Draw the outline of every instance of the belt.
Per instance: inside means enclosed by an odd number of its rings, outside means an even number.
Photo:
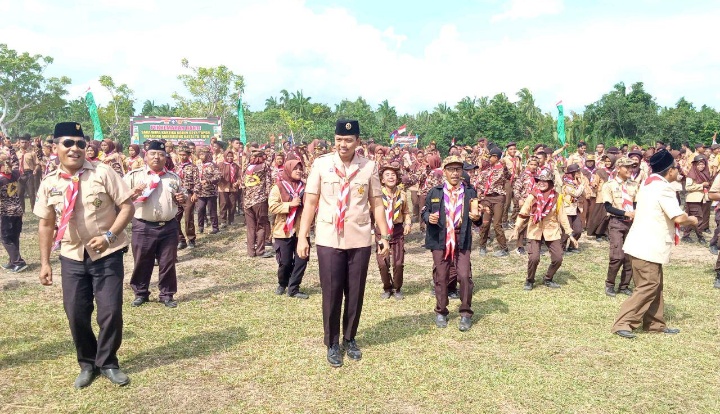
[[[625,217],[615,216],[611,216],[612,219],[615,219],[620,221],[627,222],[632,221],[629,218]]]
[[[156,221],[158,222],[153,221],[149,221],[141,219],[135,219],[138,220],[138,221],[148,225],[154,226],[161,227],[169,223],[173,219],[166,221]]]

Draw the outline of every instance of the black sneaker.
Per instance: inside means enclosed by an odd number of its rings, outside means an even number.
[[[274,293],[277,295],[281,295],[285,294],[286,290],[286,288],[279,285],[278,285],[275,290]]]
[[[11,270],[14,266],[9,263],[8,264],[4,264],[0,265],[0,267],[1,267],[6,270]]]
[[[448,299],[455,300],[460,300],[460,297],[457,290],[453,290],[448,292]]]
[[[509,255],[509,254],[507,249],[503,249],[499,250],[494,253],[494,257],[505,257]]]
[[[526,281],[523,287],[524,290],[529,291],[533,289],[534,285],[532,282],[528,282]]]
[[[483,257],[487,255],[487,249],[483,247],[482,246],[479,250],[479,254],[482,258]]]
[[[626,289],[620,289],[619,288],[618,293],[623,294],[628,296],[632,296],[632,290],[628,288],[624,288]]]
[[[354,360],[360,360],[362,357],[362,353],[356,343],[355,338],[350,340],[343,340],[343,348],[346,353],[348,357]]]
[[[553,289],[557,289],[561,287],[559,284],[551,280],[546,280],[545,282],[544,280],[544,285],[549,288]]]
[[[196,248],[196,242],[193,240],[188,242],[188,247],[189,249],[193,249]]]
[[[178,306],[177,301],[176,301],[172,299],[168,299],[164,300],[159,301],[165,305],[165,307],[171,308],[175,308]]]
[[[714,286],[712,286],[716,289],[720,289],[720,279],[716,278],[714,282]]]
[[[441,314],[437,314],[435,319],[435,323],[438,328],[446,328],[448,324],[447,317]]]
[[[184,241],[182,241],[178,243],[177,250],[182,250],[188,247],[188,244]]]
[[[23,265],[17,265],[13,267],[13,268],[9,270],[12,273],[19,273],[27,269],[29,265],[25,264],[21,264]]]
[[[692,243],[692,239],[688,236],[685,236],[681,238],[681,242],[686,243]]]
[[[515,250],[515,252],[516,254],[521,255],[526,255],[527,253],[524,247],[520,247]]]
[[[290,294],[288,294],[288,296],[293,298],[300,299],[308,299],[309,297],[309,295],[303,292],[297,291],[297,292]]]
[[[342,367],[343,363],[343,354],[340,350],[339,344],[334,344],[328,347],[327,356],[327,360],[330,365],[335,368]]]
[[[711,245],[709,248],[710,253],[713,255],[718,255],[719,251],[718,247],[715,245]]]
[[[146,297],[137,297],[132,301],[131,306],[133,307],[137,307],[141,306],[145,303],[149,301],[150,300]]]
[[[471,317],[466,316],[462,316],[460,320],[459,325],[459,330],[462,332],[468,331],[471,327],[472,325],[472,321]]]
[[[610,297],[615,297],[616,295],[615,290],[614,292],[614,287],[606,287],[605,290],[605,294]]]

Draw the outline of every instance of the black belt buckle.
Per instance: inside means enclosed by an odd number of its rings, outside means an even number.
[[[167,222],[161,221],[163,222],[156,222],[156,224],[160,227],[164,226]]]

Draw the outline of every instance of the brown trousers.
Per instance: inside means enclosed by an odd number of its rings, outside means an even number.
[[[390,243],[391,254],[384,257],[376,253],[376,256],[384,291],[389,292],[401,290],[403,283],[405,249],[404,248],[404,227],[401,222],[400,224],[394,224],[392,237]],[[380,232],[376,228],[376,240],[380,241]],[[391,278],[390,267],[392,264],[392,276]]]
[[[236,207],[235,205],[237,197],[237,192],[218,192],[219,202],[220,214],[219,218],[222,223],[229,225],[233,224],[235,216],[235,211]]]
[[[611,217],[609,223],[608,228],[610,248],[609,253],[609,263],[606,282],[606,287],[615,288],[615,281],[619,270],[622,268],[621,278],[619,288],[620,290],[628,288],[630,282],[632,277],[632,265],[630,260],[630,256],[625,254],[623,250],[623,245],[626,237],[631,226],[632,222],[628,220],[624,220],[616,217]]]
[[[319,275],[322,292],[322,308],[325,346],[339,344],[340,332],[340,317],[344,298],[344,309],[342,321],[344,339],[351,340],[356,336],[363,304],[364,294],[371,253],[371,246],[352,249],[340,249],[324,246],[316,246],[317,250]]]
[[[579,215],[580,215],[583,230],[587,230],[589,219],[592,213],[593,207],[594,209],[596,198],[594,197],[590,198],[586,198],[582,197],[583,208]]]
[[[445,259],[445,250],[432,250],[432,254],[434,267],[433,271],[434,279],[436,302],[435,312],[442,315],[448,315],[448,286],[450,275],[450,270],[452,262],[451,258]],[[456,258],[455,267],[457,271],[457,278],[460,284],[459,294],[461,301],[459,312],[461,316],[471,317],[473,313],[471,306],[473,289],[474,285],[471,273],[471,250],[461,250],[456,252]]]
[[[410,198],[412,205],[412,217],[413,221],[420,221],[420,213],[421,203],[419,199],[419,192],[416,190],[410,190]]]
[[[664,318],[663,282],[663,270],[661,264],[646,261],[631,256],[632,269],[635,288],[633,295],[622,303],[620,311],[612,328],[612,333],[622,330],[632,330],[642,326],[644,330],[654,332],[661,332],[667,327]]]
[[[24,212],[25,210],[25,198],[27,195],[30,200],[31,212],[34,208],[37,190],[35,176],[32,170],[26,170],[22,172],[18,180],[19,189],[18,189],[21,206]]]
[[[508,216],[510,209],[512,203],[513,206],[513,213],[511,218],[514,223],[515,218],[516,219],[519,212],[518,200],[513,197],[513,183],[509,180],[506,181],[505,189],[506,195],[505,195],[503,215],[502,216],[502,222],[504,223],[508,222]]]
[[[581,237],[583,230],[581,222],[581,219],[579,215],[569,215],[567,216],[572,232],[572,236],[578,241]],[[567,241],[570,235],[563,232],[561,239],[562,244],[563,248],[567,247]]]
[[[190,241],[195,241],[196,237],[194,212],[195,214],[195,203],[191,201],[191,197],[188,196],[184,205],[178,206],[178,212],[176,215],[176,219],[178,223],[178,231],[179,241],[182,242]],[[186,235],[183,235],[181,223],[184,223]]]
[[[496,236],[495,236],[500,248],[503,249],[507,249],[507,240],[502,226],[505,197],[504,195],[487,195],[482,202],[482,206],[489,209],[490,214],[487,214],[487,210],[483,215],[482,222],[480,229],[480,247],[485,249],[489,236],[491,222]]]
[[[694,231],[699,239],[703,237],[702,233],[709,223],[704,221],[704,215],[705,205],[710,206],[710,202],[705,203],[695,202],[686,202],[686,213],[690,216],[696,217],[698,221],[698,227],[685,226],[683,230],[683,237],[689,237],[692,232]]]
[[[550,255],[551,262],[543,281],[551,281],[563,262],[563,253],[561,240],[546,241],[544,238],[540,240],[536,240],[530,239],[528,245],[528,268],[526,282],[535,283],[536,272],[540,261],[540,253],[541,243],[544,242],[548,248]]]
[[[718,240],[720,233],[720,210],[715,210],[714,213],[716,228],[714,231],[713,236],[709,243],[711,245],[713,245],[717,246],[718,244]]]
[[[268,202],[262,202],[244,209],[247,232],[247,254],[251,257],[263,255],[265,252],[266,230],[269,221],[268,216]]]
[[[591,210],[588,220],[587,229],[587,233],[588,237],[598,237],[606,235],[607,227],[607,215],[603,203],[595,203]]]

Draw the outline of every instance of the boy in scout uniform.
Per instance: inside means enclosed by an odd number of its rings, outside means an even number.
[[[307,183],[305,201],[298,240],[298,255],[305,260],[309,255],[309,234],[312,223],[317,215],[315,231],[316,237],[319,273],[322,291],[324,342],[328,348],[327,359],[331,366],[340,367],[343,363],[343,353],[339,345],[341,312],[344,295],[345,307],[343,318],[343,348],[350,359],[359,360],[362,354],[355,340],[361,313],[368,268],[374,242],[371,231],[371,212],[380,231],[380,255],[386,255],[389,250],[389,237],[382,197],[380,181],[376,163],[356,154],[355,150],[360,145],[358,120],[339,120],[336,125],[335,136],[336,152],[319,157],[315,160]]]
[[[0,236],[3,246],[7,252],[9,257],[8,263],[0,266],[12,273],[18,273],[24,270],[28,267],[20,252],[20,236],[23,224],[23,214],[24,200],[20,198],[19,194],[17,181],[20,177],[20,172],[17,164],[13,165],[3,153],[0,157]],[[9,150],[14,153],[14,148]]]
[[[178,238],[179,236],[178,250],[196,247],[195,218],[195,204],[198,199],[197,195],[200,189],[199,170],[197,166],[193,163],[190,157],[190,150],[186,147],[180,147],[177,152],[178,158],[178,162],[175,166],[175,173],[180,177],[181,183],[181,187],[186,191],[188,196],[184,204],[178,206],[178,212],[176,216],[178,223]],[[183,234],[181,225],[184,221],[185,234]]]
[[[705,219],[705,211],[709,210],[710,204],[708,194],[712,181],[707,165],[707,161],[703,155],[697,155],[693,160],[685,179],[686,201],[686,211],[688,215],[696,217],[700,224],[694,228],[686,227],[682,238],[682,242],[692,242],[690,235],[694,229],[699,243],[703,245],[707,243],[703,235],[703,231],[707,228],[709,223]]]
[[[583,230],[580,218],[580,206],[584,197],[585,188],[581,180],[580,166],[574,163],[569,165],[562,179],[563,207],[568,218],[572,231],[572,236],[575,240],[579,240]],[[562,238],[563,249],[568,253],[577,253],[580,251],[575,247],[566,245],[569,234],[565,233]]]
[[[411,216],[406,194],[398,186],[400,179],[401,164],[396,161],[379,168],[379,172],[382,186],[382,198],[385,211],[385,217],[391,239],[390,244],[391,252],[390,256],[378,254],[376,256],[384,291],[381,297],[386,300],[393,296],[398,300],[404,299],[401,289],[403,284],[404,258],[405,251],[404,244],[405,236],[411,231]],[[380,229],[375,227],[376,239],[380,239]],[[392,263],[392,278],[390,272]]]
[[[513,196],[513,187],[522,170],[522,161],[517,150],[517,144],[514,142],[510,142],[506,146],[505,156],[501,159],[510,173],[510,177],[505,184],[505,190],[506,194],[502,219],[504,228],[511,228],[513,225],[519,211],[519,206]],[[513,212],[509,221],[508,216],[510,209],[512,203],[513,207]]]
[[[639,186],[631,177],[632,169],[637,167],[636,161],[625,156],[616,161],[616,176],[608,181],[603,187],[604,208],[609,217],[608,232],[610,246],[609,261],[605,290],[606,296],[615,297],[615,282],[618,272],[622,268],[621,278],[618,292],[629,296],[633,294],[629,288],[629,284],[632,278],[632,269],[630,257],[624,253],[622,248],[635,215],[635,202]]]
[[[203,234],[206,221],[213,227],[209,234],[215,234],[219,232],[218,211],[218,183],[221,177],[220,171],[216,165],[212,160],[212,155],[209,149],[205,147],[199,151],[199,185],[197,193],[198,222],[199,232]]]
[[[178,212],[178,206],[186,202],[186,195],[179,176],[165,168],[167,157],[164,142],[152,141],[149,145],[145,157],[146,167],[132,171],[123,178],[133,192],[132,198],[136,207],[132,224],[132,248],[134,260],[134,268],[130,283],[135,295],[132,306],[137,307],[149,301],[149,285],[156,258],[159,266],[159,301],[169,308],[177,308],[177,303],[173,298],[177,291],[177,280],[176,271],[179,225],[175,218]]]
[[[59,168],[48,174],[41,183],[34,212],[39,218],[39,238],[41,267],[39,277],[42,285],[52,285],[53,279],[50,257],[51,250],[60,249],[63,300],[81,371],[75,382],[75,388],[83,388],[91,383],[99,371],[117,385],[126,385],[130,380],[119,368],[117,355],[122,339],[123,254],[129,241],[124,231],[134,212],[130,189],[110,167],[101,163],[93,164],[85,160],[85,139],[80,125],[71,121],[55,125],[54,136],[58,141]],[[97,305],[98,337],[94,335],[91,320],[94,298]]]
[[[487,252],[486,248],[490,233],[491,223],[500,249],[494,253],[494,257],[504,257],[508,255],[507,241],[502,227],[506,186],[507,181],[511,179],[511,174],[504,163],[500,161],[502,153],[499,148],[494,148],[490,150],[489,167],[480,173],[480,177],[476,188],[479,194],[481,204],[484,210],[483,220],[480,230],[480,255],[484,256]]]
[[[473,202],[477,203],[477,192],[471,187],[465,185],[462,180],[463,162],[459,156],[449,156],[443,161],[444,183],[429,190],[422,214],[423,221],[427,224],[425,247],[432,251],[435,274],[434,278],[436,303],[435,311],[436,315],[435,322],[438,328],[447,328],[448,285],[451,265],[455,267],[460,285],[460,314],[459,331],[466,331],[471,328],[473,312],[471,306],[473,286],[470,257],[472,240],[471,224],[480,225],[481,216],[477,207],[471,208]]]
[[[670,183],[676,181],[678,176],[678,170],[672,155],[664,149],[655,153],[650,159],[650,166],[653,171],[637,194],[637,206],[633,222],[623,246],[624,253],[630,256],[635,289],[632,296],[623,302],[620,311],[612,328],[612,332],[624,338],[632,339],[636,336],[631,330],[642,327],[645,331],[671,334],[677,334],[679,329],[668,328],[664,320],[663,279],[663,265],[669,263],[671,247],[679,243],[679,226],[684,225],[697,226],[697,218],[689,216],[682,211]]]
[[[270,167],[265,154],[260,149],[253,149],[247,166],[243,173],[244,192],[243,199],[243,206],[247,231],[247,253],[249,257],[256,257],[269,258],[274,256],[272,252],[266,249],[266,240],[270,238],[271,234],[269,234],[268,195],[273,184]]]
[[[37,190],[36,186],[35,175],[41,173],[41,165],[35,149],[31,147],[30,139],[30,135],[26,134],[19,139],[19,148],[17,155],[19,162],[19,170],[21,175],[19,181],[19,195],[23,210],[25,209],[25,196],[27,195],[30,199],[31,210],[34,208]]]
[[[554,177],[549,171],[543,171],[536,177],[536,186],[528,196],[519,213],[512,238],[517,238],[519,233],[527,223],[528,253],[529,257],[526,281],[524,285],[524,290],[532,290],[534,286],[536,273],[540,260],[540,248],[543,241],[549,249],[551,263],[543,280],[544,285],[549,288],[556,289],[561,286],[552,280],[554,275],[560,267],[563,261],[563,255],[561,237],[561,228],[567,235],[573,232],[564,209],[558,202],[559,195],[554,189]],[[573,246],[577,247],[577,241],[571,234],[569,238]]]

